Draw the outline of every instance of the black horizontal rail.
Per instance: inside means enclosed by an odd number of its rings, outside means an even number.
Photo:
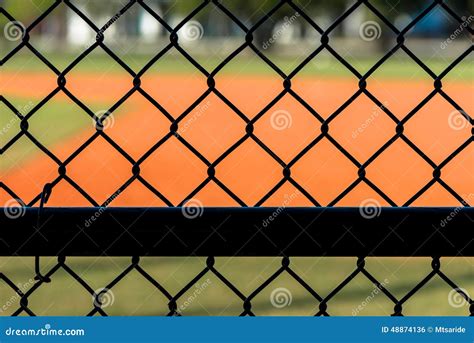
[[[433,0],[427,3],[416,17],[403,28],[398,28],[378,9],[376,1],[356,0],[326,29],[321,28],[307,12],[305,7],[290,1],[277,1],[252,26],[248,26],[221,1],[203,1],[176,26],[172,26],[144,1],[130,0],[101,28],[73,2],[56,0],[28,26],[17,21],[4,7],[0,6],[0,16],[5,16],[18,34],[15,47],[0,58],[1,67],[23,49],[37,57],[57,80],[58,86],[36,106],[24,114],[5,96],[0,94],[0,100],[21,123],[21,130],[0,149],[1,156],[25,138],[58,166],[58,173],[45,183],[42,192],[28,198],[15,192],[15,186],[0,179],[0,190],[10,195],[14,205],[9,208],[0,208],[0,256],[35,256],[35,284],[25,293],[0,269],[0,279],[21,299],[14,314],[36,315],[35,306],[29,307],[28,298],[54,279],[58,269],[77,281],[94,299],[90,315],[106,315],[98,293],[68,265],[66,256],[132,256],[131,264],[105,287],[107,293],[131,271],[136,270],[168,299],[169,315],[182,315],[177,306],[181,298],[207,273],[215,274],[242,302],[244,315],[254,315],[251,301],[282,273],[287,273],[310,293],[318,307],[316,315],[330,315],[332,299],[358,275],[363,275],[393,303],[393,315],[403,315],[404,305],[434,277],[438,276],[469,305],[469,314],[474,316],[474,300],[441,270],[440,256],[474,256],[474,214],[470,196],[459,192],[444,178],[446,167],[474,143],[474,135],[466,135],[464,142],[441,161],[435,161],[405,133],[406,125],[436,96],[441,96],[465,119],[464,125],[474,127],[474,119],[446,92],[446,77],[474,51],[472,44],[439,74],[432,70],[405,43],[411,29],[438,8],[454,23],[471,35],[474,29],[444,1]],[[254,52],[256,57],[281,77],[282,91],[251,118],[222,93],[216,79],[224,68],[246,49]],[[81,108],[96,124],[96,132],[66,159],[60,158],[29,130],[29,122],[59,92]],[[94,112],[69,89],[68,80],[72,71],[94,51],[102,51],[123,68],[133,81],[133,88],[126,93],[101,116]],[[207,82],[208,89],[177,117],[172,116],[162,103],[152,97],[142,85],[142,77],[170,50],[190,62]],[[184,122],[209,95],[217,96],[246,124],[242,136],[216,159],[209,160],[179,132]],[[126,103],[133,94],[141,94],[169,120],[170,130],[136,160],[111,137],[103,122]],[[375,107],[395,124],[393,136],[367,159],[359,160],[332,136],[331,123],[362,95],[371,99]],[[167,142],[176,139],[207,167],[207,176],[192,192],[173,202],[141,174],[141,165]],[[262,49],[257,32],[276,12],[286,7],[321,36],[320,45],[288,74],[281,70]],[[289,96],[301,105],[319,121],[320,132],[288,162],[256,135],[254,128],[284,96]],[[339,104],[333,113],[324,119],[292,86],[292,82],[310,62],[317,62],[318,55],[325,50],[353,76],[359,87],[352,96]],[[186,45],[180,43],[180,34],[186,24],[210,6],[243,31],[242,45],[212,70],[207,70],[186,51]],[[376,97],[369,86],[374,74],[389,59],[401,51],[432,78],[433,88],[416,106],[399,118],[393,114],[392,104],[385,104]],[[139,70],[135,70],[105,43],[108,29],[133,6],[147,12],[161,24],[170,42]],[[219,165],[247,141],[252,141],[281,167],[283,178],[256,202],[248,205],[232,188],[219,178]],[[312,189],[305,189],[292,175],[292,170],[307,153],[322,141],[328,142],[351,162],[357,170],[358,178],[333,199],[323,204]],[[49,20],[56,7],[64,5],[84,21],[96,34],[96,40],[65,68],[61,70],[35,47],[34,32],[37,26]],[[100,137],[130,163],[131,177],[107,199],[96,199],[77,183],[68,171],[71,163]],[[359,8],[367,9],[375,19],[383,24],[386,37],[393,36],[397,38],[386,42],[388,50],[367,72],[362,73],[334,49],[332,33]],[[393,145],[402,141],[432,168],[432,178],[402,203],[398,203],[368,176],[367,169]],[[366,256],[432,256],[431,271],[404,296],[398,298],[364,267]],[[291,268],[289,256],[357,256],[356,269],[325,297],[321,296]],[[241,291],[216,269],[214,256],[281,256],[281,267],[250,294]],[[177,293],[170,293],[140,266],[140,256],[206,256],[206,267]],[[105,208],[126,190],[133,183],[140,183],[170,208]],[[209,182],[213,182],[243,208],[184,208]],[[358,184],[365,184],[382,198],[392,208],[335,208]],[[91,204],[92,208],[43,208],[49,197],[59,183],[67,182]],[[271,196],[289,182],[315,207],[301,208],[261,208]],[[440,186],[463,206],[458,208],[408,208],[434,186]],[[40,256],[58,256],[57,263],[42,274]]]
[[[183,208],[45,208],[40,212],[39,208],[27,208],[20,218],[10,219],[1,210],[0,221],[0,255],[87,256],[109,255],[164,256],[458,256],[474,256],[474,208],[382,208],[370,218],[361,214],[362,209],[356,208],[202,208],[193,218],[183,215]]]

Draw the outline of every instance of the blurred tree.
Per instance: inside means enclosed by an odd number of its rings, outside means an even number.
[[[266,13],[281,0],[221,0],[222,4],[235,14],[247,27],[251,27]],[[355,0],[292,0],[296,5],[300,7],[313,18],[327,18],[327,22],[331,22],[343,13],[344,9],[355,3]],[[0,0],[0,5],[3,7],[17,19],[27,25],[54,3],[56,0]],[[369,0],[377,8],[392,22],[405,13],[413,18],[425,8],[434,0],[412,0],[408,1],[392,0]],[[204,2],[201,0],[147,0],[146,3],[151,7],[157,9],[168,23],[175,25],[178,18],[183,18]],[[213,11],[214,6],[211,2],[205,10],[196,15],[194,19],[200,21],[205,28],[207,34],[226,36],[230,35],[235,25],[221,11]],[[83,0],[76,0],[78,5],[82,8],[86,8],[92,18],[114,15],[124,5],[123,1]],[[288,4],[284,4],[282,8],[272,15],[271,19],[262,24],[254,34],[256,44],[271,37],[274,24],[287,16],[292,16],[295,12]],[[60,4],[48,18],[53,24],[47,28],[61,39],[67,36],[67,18],[69,10],[65,4]],[[474,0],[445,0],[446,4],[454,9],[462,16],[469,17],[474,9]],[[127,33],[136,33],[140,9],[137,3],[132,8],[135,12],[131,11],[119,25],[124,27]],[[382,22],[363,5],[360,6],[368,20]],[[308,25],[302,25],[303,35]],[[451,21],[450,25],[456,25],[455,21]],[[5,22],[5,18],[0,18],[1,21]],[[335,32],[340,33],[340,27]],[[41,24],[39,30],[41,32]]]
[[[18,20],[23,22],[29,22],[31,21],[49,7],[54,2],[50,0],[31,0],[27,2],[15,0],[0,0],[0,6],[4,7],[13,17]]]
[[[15,19],[22,22],[26,27],[45,11],[54,4],[55,0],[31,0],[27,1],[9,0],[5,0],[0,3]],[[60,43],[65,40],[67,33],[67,9],[65,5],[62,4],[53,11],[48,20],[51,21],[48,23],[50,27],[54,28],[54,33]],[[40,22],[34,31],[35,33],[42,32],[46,22]]]

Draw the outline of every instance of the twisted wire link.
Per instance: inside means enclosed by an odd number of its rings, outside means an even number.
[[[312,194],[292,177],[291,170],[308,152],[322,141],[328,142],[348,159],[358,170],[351,184],[327,204],[327,208],[335,206],[360,183],[364,183],[378,194],[391,206],[409,206],[435,185],[441,186],[464,206],[471,207],[469,201],[453,189],[442,177],[443,168],[471,145],[474,139],[474,119],[443,89],[443,79],[458,65],[465,60],[474,49],[473,44],[439,74],[433,71],[405,45],[406,35],[413,27],[436,9],[441,9],[450,17],[462,25],[464,21],[449,5],[442,1],[434,1],[428,6],[401,31],[368,0],[358,0],[324,30],[299,6],[291,0],[279,1],[252,26],[248,27],[222,3],[216,0],[204,1],[174,28],[142,0],[130,0],[103,26],[99,27],[83,12],[70,1],[57,0],[26,28],[22,28],[23,34],[20,43],[0,60],[0,67],[22,50],[30,50],[57,78],[57,87],[25,115],[21,114],[2,94],[0,100],[20,121],[21,131],[0,148],[0,154],[6,153],[19,139],[26,137],[58,166],[58,175],[48,183],[52,190],[61,181],[65,181],[75,189],[93,206],[109,206],[117,197],[112,195],[102,203],[95,199],[67,174],[67,168],[87,148],[100,137],[112,148],[129,162],[131,176],[112,194],[120,194],[134,182],[139,182],[168,206],[181,206],[212,181],[241,206],[260,206],[288,182],[296,188],[315,206],[321,207],[317,194]],[[281,78],[282,90],[251,119],[219,90],[215,80],[224,67],[240,55],[244,49],[249,49]],[[288,74],[283,71],[254,44],[254,33],[272,17],[282,6],[290,6],[316,32],[321,35],[319,46]],[[443,160],[437,164],[404,133],[406,125],[436,95],[441,96],[457,110],[473,128],[471,136]],[[96,132],[65,159],[60,159],[29,131],[29,120],[59,93],[63,93],[96,122]],[[371,13],[381,20],[396,37],[396,44],[363,75],[343,57],[331,47],[330,34],[349,16],[361,6],[365,6]],[[308,110],[320,123],[320,133],[291,160],[287,163],[254,133],[254,127],[269,110],[285,95],[290,96]],[[403,52],[433,79],[433,90],[400,120],[367,87],[370,77],[388,60],[399,51]],[[80,62],[99,49],[120,65],[130,77],[130,89],[103,115],[99,117],[69,89],[67,84],[68,76]],[[193,66],[207,81],[208,88],[186,109],[174,119],[165,106],[151,96],[141,85],[143,75],[170,50],[175,50]],[[179,133],[180,123],[211,94],[223,101],[245,124],[245,131],[239,139],[213,161],[208,160],[203,154]],[[370,99],[396,126],[393,136],[365,161],[359,161],[331,135],[330,125],[345,109],[362,95]],[[308,63],[314,60],[322,51],[326,51],[358,80],[358,90],[325,119],[292,88],[292,81]],[[209,6],[213,6],[239,28],[245,36],[241,45],[212,70],[208,70],[189,54],[180,43],[178,32],[193,18]],[[141,175],[140,167],[150,156],[172,138],[176,138],[182,146],[198,158],[207,169],[207,177],[183,199],[174,203]],[[96,33],[96,41],[61,71],[30,43],[30,32],[48,17],[61,2],[68,7]],[[152,16],[167,32],[170,42],[143,67],[137,73],[105,43],[105,36],[116,21],[134,6],[139,6]],[[162,113],[170,125],[170,131],[136,160],[108,134],[103,122],[122,106],[135,93],[140,94]],[[282,178],[254,204],[248,204],[218,177],[216,169],[228,156],[250,139],[256,144],[282,168]],[[433,169],[432,179],[419,189],[404,203],[397,203],[366,175],[367,168],[395,143],[402,141]],[[41,201],[42,193],[29,200],[23,199],[6,184],[0,181],[0,186],[22,206],[35,206]],[[13,22],[15,18],[1,7],[0,13]],[[474,35],[473,29],[467,25],[466,31]]]

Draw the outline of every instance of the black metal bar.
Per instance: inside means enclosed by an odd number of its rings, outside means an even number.
[[[458,256],[474,256],[474,208],[387,208],[375,209],[375,213],[362,213],[362,208],[196,208],[194,213],[186,213],[184,208],[44,208],[38,221],[38,208],[27,208],[20,218],[10,219],[1,210],[0,221],[0,255],[34,255],[89,256],[108,255],[195,256]]]
[[[35,285],[24,292],[0,269],[0,279],[21,299],[13,315],[36,314],[28,305],[28,298],[55,277],[55,273],[61,269],[80,284],[94,299],[89,315],[107,315],[96,291],[69,266],[65,256],[132,255],[131,263],[110,282],[105,289],[112,288],[134,269],[144,277],[168,299],[169,315],[179,315],[178,302],[194,283],[208,273],[215,274],[243,303],[243,315],[255,315],[252,300],[282,273],[287,273],[311,294],[318,306],[317,315],[329,315],[332,308],[332,299],[357,276],[363,275],[393,303],[393,315],[403,315],[404,305],[436,275],[470,306],[466,314],[474,315],[474,300],[441,270],[440,256],[474,257],[474,213],[471,194],[462,194],[444,179],[446,166],[474,143],[474,136],[467,135],[464,142],[442,160],[435,162],[404,133],[405,126],[435,96],[441,96],[466,120],[465,125],[474,127],[474,118],[450,97],[444,85],[445,77],[474,51],[472,44],[440,73],[436,73],[405,44],[409,31],[437,8],[442,11],[469,33],[474,33],[467,21],[442,1],[432,0],[403,28],[397,28],[375,3],[365,0],[354,1],[325,31],[306,12],[305,6],[289,1],[279,0],[250,27],[219,1],[203,1],[176,26],[172,26],[143,1],[130,0],[101,28],[88,15],[71,2],[57,0],[26,28],[0,5],[0,16],[5,16],[19,33],[17,45],[0,58],[0,67],[24,49],[40,60],[57,80],[58,86],[27,113],[23,114],[2,94],[0,100],[20,122],[20,131],[0,148],[0,156],[11,149],[21,138],[27,139],[59,168],[43,186],[43,192],[27,199],[14,192],[15,187],[0,179],[0,188],[12,198],[12,207],[0,209],[0,256],[35,256]],[[279,75],[283,86],[280,92],[251,119],[222,93],[215,77],[247,47],[265,64]],[[69,156],[61,160],[29,130],[29,121],[58,93],[63,93],[96,122],[96,132]],[[133,78],[133,88],[128,91],[100,118],[67,87],[71,72],[94,51],[102,50]],[[321,38],[321,44],[297,66],[286,75],[260,47],[253,34],[284,6],[290,6]],[[176,118],[141,86],[142,78],[155,63],[173,49],[207,79],[208,89]],[[255,126],[283,96],[290,96],[309,111],[320,123],[322,131],[290,161],[285,161],[255,134]],[[218,157],[210,161],[179,133],[180,123],[212,93],[229,107],[246,125],[241,137]],[[365,95],[396,124],[395,134],[367,159],[359,161],[333,136],[330,124],[360,96]],[[172,202],[140,173],[141,164],[165,143],[175,138],[207,167],[207,177],[186,197]],[[140,93],[170,121],[170,130],[136,160],[110,136],[102,121],[126,102],[134,93]],[[367,86],[376,71],[396,53],[401,51],[433,79],[433,88],[419,104],[399,118],[373,94]],[[248,204],[220,179],[215,169],[236,149],[250,138],[282,168],[283,178],[256,202]],[[294,78],[324,50],[349,71],[358,82],[359,88],[325,119],[291,86]],[[180,44],[179,31],[207,6],[224,15],[246,35],[240,46],[212,70],[207,70]],[[105,41],[109,28],[132,7],[140,7],[158,21],[168,36],[170,42],[140,70],[133,70]],[[387,45],[389,51],[363,74],[334,49],[331,33],[359,7],[369,10],[385,27],[385,34],[395,34],[394,40]],[[433,168],[433,178],[412,194],[405,203],[397,203],[367,175],[367,170],[377,158],[400,139]],[[323,204],[317,196],[292,177],[292,168],[313,148],[323,140],[328,141],[359,170],[353,182],[337,196]],[[61,71],[35,47],[34,28],[49,19],[56,6],[64,5],[87,24],[96,34],[96,41]],[[78,184],[68,172],[69,165],[100,136],[130,164],[131,177],[104,202],[96,199]],[[432,256],[431,271],[407,293],[398,298],[365,267],[366,256]],[[291,268],[289,256],[357,256],[356,269],[323,298]],[[48,198],[61,181],[68,183],[93,206],[109,206],[133,182],[139,182],[170,208],[45,208]],[[242,291],[215,268],[213,256],[281,256],[281,267],[249,294]],[[177,292],[169,292],[140,266],[140,256],[207,256],[205,268],[192,278],[188,284]],[[186,207],[208,182],[213,182],[240,206],[251,208],[216,208]],[[364,183],[393,207],[333,208],[360,183]],[[306,208],[259,208],[287,182],[293,186],[316,207]],[[407,208],[436,184],[451,194],[463,207],[454,208]],[[40,255],[58,255],[57,264],[41,272]]]

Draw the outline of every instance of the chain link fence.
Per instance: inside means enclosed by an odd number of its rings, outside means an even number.
[[[60,285],[77,284],[77,288],[73,288],[75,296],[89,300],[67,313],[77,315],[91,315],[126,314],[140,313],[140,307],[146,307],[147,300],[125,307],[126,311],[118,312],[114,305],[134,301],[120,296],[120,287],[130,275],[135,273],[136,277],[133,282],[143,288],[149,283],[150,291],[142,296],[153,299],[151,313],[172,316],[187,315],[193,307],[197,314],[208,314],[212,311],[217,314],[252,316],[270,312],[268,308],[274,310],[273,314],[283,314],[295,302],[302,299],[304,310],[299,312],[319,316],[328,316],[335,312],[341,315],[349,316],[366,315],[367,307],[372,303],[378,303],[381,308],[379,315],[403,316],[405,307],[409,307],[407,315],[412,315],[417,299],[417,294],[429,283],[438,278],[444,286],[443,289],[449,289],[442,299],[432,299],[442,311],[446,311],[446,305],[455,310],[457,315],[472,315],[474,306],[467,290],[454,283],[444,272],[439,258],[433,258],[431,264],[432,271],[425,275],[420,273],[419,280],[414,286],[401,296],[396,296],[390,289],[398,292],[394,275],[381,279],[372,274],[364,258],[351,259],[352,269],[348,276],[337,281],[335,287],[323,292],[313,288],[314,280],[307,280],[307,275],[300,276],[298,272],[298,261],[294,268],[288,257],[265,262],[272,267],[267,271],[269,276],[258,279],[259,286],[247,293],[248,286],[242,287],[242,282],[235,282],[235,276],[227,270],[223,275],[218,269],[227,269],[223,263],[217,264],[215,258],[210,257],[198,263],[203,266],[196,275],[186,275],[185,284],[177,293],[162,284],[170,275],[162,274],[162,280],[156,278],[153,272],[148,271],[150,264],[143,264],[138,256],[128,261],[128,266],[104,287],[96,288],[92,284],[97,282],[89,276],[85,279],[79,275],[84,271],[75,271],[74,264],[64,257],[57,258],[56,263],[50,262],[42,274],[39,269],[40,260],[37,256],[35,263],[37,275],[26,284],[15,284],[6,275],[0,274],[8,289],[9,301],[1,312],[9,312],[13,315],[43,315],[52,309],[40,307],[36,294],[59,281],[61,271],[69,281]],[[340,310],[341,302],[338,298],[346,287],[361,294],[359,298],[353,299]],[[368,284],[362,293],[358,287],[350,288],[358,277]],[[213,292],[223,293],[222,299],[218,296],[219,301],[202,301],[206,295],[214,298]],[[59,306],[56,302],[64,298],[43,300],[64,309],[64,305]],[[429,261],[425,260],[418,265],[424,270],[428,269]],[[245,265],[245,262],[236,258],[236,265]],[[284,283],[278,283],[278,278],[286,278]],[[33,298],[31,309],[28,301]],[[348,259],[343,264],[348,268]],[[85,307],[91,309],[83,313]],[[112,268],[114,263],[110,262]]]
[[[466,60],[473,50],[472,45],[447,66],[441,73],[435,73],[404,44],[407,33],[436,9],[441,9],[473,37],[473,28],[444,1],[433,1],[400,30],[369,1],[356,1],[326,29],[321,28],[295,1],[279,1],[252,26],[247,25],[221,1],[203,1],[176,26],[172,26],[143,0],[127,1],[122,9],[101,28],[75,5],[74,1],[56,1],[26,28],[1,6],[0,13],[10,21],[5,31],[17,38],[18,44],[1,59],[0,68],[21,51],[28,50],[38,58],[57,79],[57,88],[26,113],[22,113],[5,97],[0,94],[0,100],[20,121],[20,132],[0,148],[0,154],[4,154],[22,138],[28,139],[46,156],[58,166],[57,177],[44,185],[43,191],[30,200],[23,199],[7,184],[0,181],[0,187],[20,205],[4,209],[6,216],[28,218],[31,227],[24,231],[46,237],[44,244],[68,243],[57,230],[46,233],[44,228],[53,212],[46,212],[45,205],[58,184],[65,181],[84,197],[92,207],[107,207],[134,182],[139,182],[170,208],[182,208],[184,216],[198,216],[207,209],[188,203],[211,181],[243,208],[260,207],[286,183],[292,184],[315,208],[330,208],[336,206],[359,184],[365,184],[391,206],[402,209],[410,206],[435,185],[440,186],[462,204],[463,209],[451,209],[446,214],[462,212],[459,216],[468,218],[458,225],[465,236],[450,247],[454,255],[472,256],[472,234],[467,228],[472,200],[468,196],[460,194],[443,179],[443,169],[473,143],[474,128],[464,142],[439,163],[434,161],[404,133],[406,124],[435,96],[440,96],[449,103],[464,126],[473,128],[474,120],[443,88],[443,80],[457,65]],[[53,280],[56,272],[62,270],[79,283],[93,298],[93,308],[87,315],[108,315],[102,304],[109,291],[132,271],[136,271],[168,299],[169,315],[181,315],[176,303],[194,284],[211,273],[242,301],[242,315],[253,315],[252,300],[283,273],[287,273],[310,294],[317,306],[316,315],[329,315],[331,300],[357,276],[364,275],[393,305],[392,315],[402,315],[404,304],[435,276],[439,277],[460,297],[470,305],[468,314],[474,315],[474,304],[468,293],[449,278],[442,270],[439,256],[444,242],[438,242],[427,256],[432,256],[431,272],[402,297],[395,297],[385,285],[365,268],[365,257],[373,251],[347,249],[360,257],[356,261],[353,272],[326,296],[321,295],[293,271],[285,250],[277,250],[276,255],[283,255],[280,268],[249,294],[243,293],[214,267],[214,257],[207,258],[204,269],[176,294],[171,293],[141,267],[139,257],[133,257],[128,267],[99,293],[68,266],[66,257],[59,257],[56,265],[42,275],[39,269],[39,257],[36,258],[36,273],[34,285],[26,291],[21,290],[7,275],[0,273],[0,279],[20,297],[19,308],[13,314],[36,315],[28,306],[28,298],[39,289]],[[281,92],[255,116],[250,118],[220,91],[215,79],[221,70],[238,56],[245,49],[249,49],[281,78]],[[66,159],[60,159],[29,131],[29,120],[58,93],[62,93],[82,109],[95,123],[96,132]],[[141,86],[142,76],[170,50],[174,50],[191,63],[207,82],[208,89],[176,118]],[[255,41],[256,30],[266,23],[282,6],[288,6],[314,30],[321,35],[320,45],[288,74],[280,69]],[[392,56],[401,50],[432,78],[433,87],[431,92],[401,119],[367,89],[372,75]],[[358,81],[358,90],[329,116],[325,119],[292,88],[292,79],[324,50],[347,69]],[[68,89],[68,75],[95,50],[102,50],[130,75],[131,87],[113,106],[99,116]],[[330,34],[361,6],[367,9],[396,36],[396,43],[363,75],[350,62],[331,47]],[[290,96],[319,121],[320,133],[290,161],[286,162],[254,133],[255,124],[285,96]],[[395,124],[396,129],[391,138],[365,161],[359,160],[331,135],[331,124],[346,108],[364,94]],[[171,138],[175,138],[207,167],[207,176],[195,189],[178,203],[174,203],[140,173],[142,164]],[[59,69],[31,44],[30,33],[60,5],[68,7],[96,33],[96,41],[63,70]],[[136,72],[104,42],[107,31],[133,6],[140,6],[161,25],[169,37],[169,43],[140,70]],[[215,160],[210,160],[180,134],[180,127],[192,112],[204,103],[211,93],[227,105],[244,124],[245,130],[240,138]],[[224,59],[214,70],[208,70],[189,54],[181,42],[180,32],[197,14],[212,5],[241,30],[245,37],[238,48]],[[169,132],[136,160],[107,133],[106,121],[135,93],[140,94],[159,110],[169,122]],[[219,178],[218,167],[232,153],[248,141],[253,141],[281,167],[282,179],[256,203],[247,203]],[[366,176],[366,169],[397,141],[403,141],[432,168],[432,179],[419,189],[405,203],[398,203]],[[357,168],[357,179],[323,207],[316,194],[308,190],[292,177],[292,169],[309,151],[325,139]],[[98,138],[102,138],[130,164],[130,177],[104,202],[95,199],[68,174],[68,166]],[[8,255],[18,254],[18,243],[7,232],[0,241]],[[367,217],[382,210],[380,206],[370,205],[354,213]],[[219,249],[221,243],[213,238],[208,255],[226,255],[225,249]],[[205,234],[220,236],[219,226],[226,221],[225,217],[211,225]],[[13,230],[13,226],[28,227],[21,219],[7,223],[6,231]],[[130,255],[134,253],[123,244],[114,254]],[[38,246],[25,251],[33,255],[41,255],[45,250]],[[401,213],[397,223],[405,230],[410,230]],[[177,233],[172,226],[166,231],[155,232],[155,236]],[[273,209],[267,215],[277,218],[282,210]],[[390,227],[383,234],[399,233],[396,227]],[[189,221],[185,225],[191,230],[199,222]],[[429,227],[424,232],[429,238],[429,228],[435,234],[440,229]],[[283,241],[276,244],[281,249],[292,243]],[[410,240],[410,233],[404,232],[401,240]],[[229,250],[227,254],[239,256],[239,250]],[[339,234],[352,235],[349,228]],[[233,229],[238,230],[240,223],[232,223]],[[89,235],[82,226],[79,234]],[[403,254],[420,255],[415,250]],[[335,245],[337,237],[325,246]],[[155,222],[151,218],[146,224],[153,226]],[[387,248],[387,256],[396,254]],[[67,239],[73,239],[74,234],[66,234]],[[384,251],[379,249],[376,255],[384,255]],[[213,247],[220,254],[211,254]],[[259,217],[254,223],[262,225]],[[450,229],[455,230],[456,224],[451,224]],[[375,229],[376,224],[365,224]],[[238,216],[247,216],[243,210]],[[98,221],[94,225],[107,225]],[[183,228],[179,235],[187,234]],[[197,249],[198,243],[189,245]],[[56,222],[56,230],[62,225]]]

